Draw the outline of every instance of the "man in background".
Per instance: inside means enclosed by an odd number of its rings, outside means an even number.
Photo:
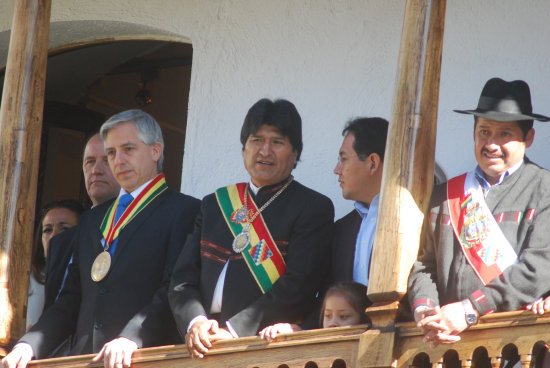
[[[86,190],[91,201],[93,207],[117,196],[121,187],[116,181],[112,174],[100,135],[96,133],[89,138],[85,146],[82,165]],[[45,296],[45,300],[44,311],[55,302],[60,292],[67,273],[67,267],[73,254],[72,239],[76,232],[76,228],[71,228],[57,236],[53,237],[50,243],[46,264]]]
[[[339,160],[333,172],[338,176],[343,198],[354,201],[355,209],[335,223],[334,237],[332,241],[331,272],[330,283],[352,281],[368,286],[369,270],[378,211],[379,195],[381,186],[383,170],[383,164],[388,126],[388,122],[381,118],[358,118],[352,120],[347,124],[342,133],[344,139],[339,152]]]
[[[2,361],[4,367],[24,368],[30,359],[45,357],[65,339],[72,335],[69,355],[96,353],[95,361],[103,359],[106,368],[129,366],[133,353],[137,348],[173,344],[180,341],[167,299],[167,290],[173,266],[192,227],[200,204],[198,200],[167,188],[162,169],[164,142],[159,125],[151,115],[139,110],[128,110],[115,115],[103,124],[100,131],[111,170],[121,187],[118,198],[99,205],[82,215],[74,241],[75,246],[73,259],[65,285],[57,301],[43,313],[39,320]]]

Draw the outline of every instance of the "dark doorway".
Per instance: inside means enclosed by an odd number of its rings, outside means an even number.
[[[124,110],[139,108],[153,115],[162,127],[165,143],[164,171],[169,188],[180,189],[192,60],[192,45],[187,43],[145,40],[135,40],[87,44],[50,54],[48,60],[38,188],[36,207],[37,211],[50,201],[71,198],[80,200],[84,204],[89,205],[82,174],[82,155],[86,139],[91,133],[96,132],[107,117]]]

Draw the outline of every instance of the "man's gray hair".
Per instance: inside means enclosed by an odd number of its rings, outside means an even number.
[[[161,143],[161,154],[157,164],[157,171],[159,174],[162,170],[164,155],[164,142],[162,132],[159,125],[151,115],[139,109],[131,109],[116,114],[109,118],[100,128],[100,135],[102,140],[105,141],[108,132],[120,124],[127,122],[133,123],[138,131],[138,137],[146,144],[152,146],[158,142]]]

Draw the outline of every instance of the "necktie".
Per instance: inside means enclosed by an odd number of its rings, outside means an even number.
[[[131,194],[122,194],[124,195],[120,196],[118,205],[116,209],[115,216],[115,224],[118,222],[121,216],[130,203],[132,202],[134,198]],[[108,251],[113,257],[118,241],[118,236],[109,247]]]
[[[115,224],[117,223],[120,218],[122,214],[128,206],[133,200],[134,199],[132,195],[127,193],[128,194],[124,194],[119,198],[119,202],[115,213]]]

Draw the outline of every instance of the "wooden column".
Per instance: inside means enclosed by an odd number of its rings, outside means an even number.
[[[408,275],[418,252],[420,235],[424,214],[428,206],[433,184],[433,178],[440,70],[446,0],[407,0],[405,10],[398,63],[386,150],[378,219],[375,234],[368,289],[368,296],[375,303],[367,311],[373,323],[373,328],[381,330],[379,334],[366,334],[361,343],[368,347],[365,354],[359,357],[360,366],[389,366],[392,362],[392,354],[395,337],[393,329],[399,301],[406,292]]]
[[[51,0],[17,0],[15,6],[0,114],[0,267],[0,347],[7,348],[25,332],[25,324],[31,249],[32,245],[40,143],[43,111]]]

